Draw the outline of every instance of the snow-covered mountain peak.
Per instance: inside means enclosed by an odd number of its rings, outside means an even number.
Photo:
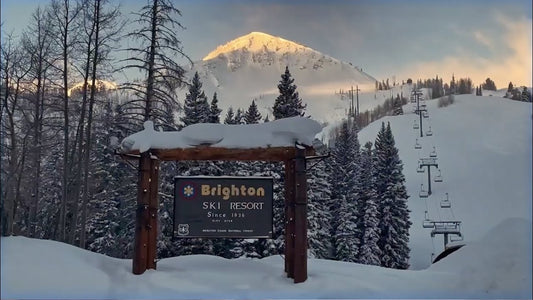
[[[243,51],[256,53],[259,52],[274,52],[282,55],[288,53],[316,52],[315,50],[285,39],[260,32],[252,32],[248,34],[237,38],[223,45],[219,46],[213,51],[203,58],[203,62],[217,57],[221,55],[228,54],[237,51]]]

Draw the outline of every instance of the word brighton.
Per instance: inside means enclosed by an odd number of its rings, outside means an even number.
[[[265,191],[263,187],[248,187],[244,185],[237,186],[232,184],[230,187],[226,186],[222,187],[222,185],[218,184],[216,186],[212,186],[208,184],[201,184],[201,196],[222,196],[222,200],[227,200],[231,197],[242,196],[246,196],[265,197]]]

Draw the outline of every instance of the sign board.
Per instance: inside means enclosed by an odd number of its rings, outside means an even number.
[[[215,177],[200,176],[196,177],[175,177],[174,226],[175,236],[184,238],[193,237],[226,237],[271,238],[273,230],[273,181],[271,177]]]

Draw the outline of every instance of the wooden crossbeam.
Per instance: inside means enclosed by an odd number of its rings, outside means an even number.
[[[152,155],[163,161],[196,160],[214,160],[237,161],[279,161],[283,162],[293,159],[295,154],[294,147],[281,147],[259,148],[240,149],[232,148],[226,148],[203,146],[192,148],[157,149],[149,149]],[[139,151],[131,151],[129,152],[117,152],[125,158],[131,158],[138,159]],[[311,146],[306,149],[306,155],[315,155],[315,151]]]

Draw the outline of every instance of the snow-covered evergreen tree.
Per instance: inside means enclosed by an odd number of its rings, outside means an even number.
[[[89,214],[87,220],[87,238],[85,247],[93,251],[120,258],[130,258],[133,250],[133,239],[135,227],[135,214],[137,187],[137,172],[131,168],[120,158],[112,153],[117,143],[131,133],[129,120],[123,115],[120,106],[113,108],[112,102],[108,100],[103,111],[103,115],[97,115],[97,121],[94,130],[95,139],[94,156],[91,161],[93,175],[91,179],[94,184],[94,190],[89,202]]]
[[[359,250],[358,262],[363,264],[376,265],[380,265],[381,250],[379,249],[378,242],[380,237],[379,224],[379,218],[376,195],[374,187],[374,181],[371,142],[367,142],[361,152],[361,172],[359,178],[359,180],[363,188],[359,196],[359,200],[363,207],[359,213],[358,230],[362,233]]]
[[[296,89],[298,87],[294,84],[294,80],[291,76],[290,72],[287,65],[285,73],[281,75],[281,79],[278,85],[279,95],[275,100],[273,108],[273,114],[276,119],[280,119],[290,117],[299,116],[303,116],[306,105],[303,104]]]
[[[224,121],[224,124],[237,124],[235,120],[235,116],[233,108],[230,106],[227,111],[226,114]]]
[[[262,117],[257,108],[257,106],[255,103],[255,99],[254,99],[246,112],[244,116],[244,120],[246,124],[258,124]]]
[[[531,94],[527,88],[528,87],[523,87],[523,90],[521,94],[521,101],[527,102],[531,102],[532,100]]]
[[[243,110],[240,108],[238,108],[235,115],[234,120],[235,124],[245,124],[245,122],[244,118],[245,114]]]
[[[399,157],[389,122],[386,128],[383,122],[375,142],[375,153],[374,157],[375,175],[375,184],[377,200],[380,218],[379,226],[380,234],[378,245],[381,251],[381,266],[390,268],[405,269],[409,268],[409,254],[410,250],[408,246],[409,236],[409,230],[411,223],[409,219],[409,211],[407,207],[407,201],[408,197],[405,185],[405,178],[403,174],[403,164]]]
[[[185,97],[184,106],[184,115],[181,120],[185,126],[198,123],[204,123],[208,122],[210,115],[210,107],[207,98],[202,90],[202,84],[199,77],[197,71],[194,76],[188,92]]]
[[[361,187],[358,181],[360,170],[360,147],[357,135],[357,128],[354,122],[347,120],[341,126],[340,131],[335,140],[335,146],[332,152],[331,180],[332,190],[331,204],[330,208],[332,215],[337,216],[332,220],[333,238],[333,242],[336,253],[335,258],[339,260],[356,262],[361,234],[357,227],[357,216],[360,209],[360,204],[358,201],[358,196],[361,192]]]
[[[331,215],[328,206],[331,196],[331,190],[328,175],[326,171],[324,162],[318,162],[313,168],[308,171],[308,193],[308,213],[307,217],[308,221],[308,238],[309,256],[316,258],[331,258],[333,253],[331,238]]]
[[[339,204],[338,208],[334,213],[337,219],[339,220],[335,234],[335,239],[334,243],[335,249],[335,259],[338,260],[350,262],[357,262],[359,241],[357,238],[356,217],[354,204],[343,194],[338,200]]]
[[[220,114],[222,110],[218,107],[218,102],[217,93],[215,92],[211,101],[209,114],[208,123],[220,123]]]

